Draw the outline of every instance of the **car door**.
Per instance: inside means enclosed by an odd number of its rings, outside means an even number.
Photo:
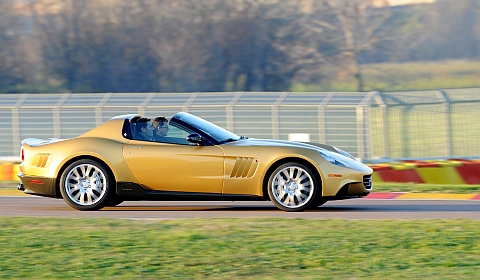
[[[186,141],[186,138],[192,131],[176,126],[170,126],[168,130],[168,135],[157,140],[162,142],[139,140],[130,140],[128,144],[124,146],[123,152],[126,163],[139,182],[151,190],[187,192],[218,193],[222,193],[224,168],[224,157],[223,150],[216,146],[197,146]]]
[[[131,140],[128,144],[124,146],[124,157],[127,164],[139,182],[151,190],[166,191],[216,193],[222,193],[224,167],[224,157],[222,149],[216,146],[200,146],[184,144],[176,144],[160,143],[136,140]]]

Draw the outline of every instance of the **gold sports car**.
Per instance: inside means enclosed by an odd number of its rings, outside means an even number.
[[[152,200],[185,201],[194,200],[201,201],[218,200],[235,201],[258,200],[271,200],[275,206],[284,211],[300,211],[319,206],[330,200],[362,197],[368,195],[372,188],[371,179],[372,169],[356,160],[349,154],[335,147],[324,144],[255,139],[237,135],[196,116],[180,111],[160,127],[169,132],[158,140],[153,138],[152,133],[161,128],[149,119],[133,114],[117,116],[97,127],[75,138],[45,140],[34,138],[22,140],[19,189],[28,194],[64,199],[71,207],[80,210],[97,210],[107,206],[114,206],[126,201]]]

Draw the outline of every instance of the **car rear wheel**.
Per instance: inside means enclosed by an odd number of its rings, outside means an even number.
[[[106,168],[101,164],[93,160],[86,159],[82,159],[71,164],[66,168],[61,177],[60,184],[60,189],[63,199],[72,207],[78,210],[97,210],[105,206],[110,201],[109,197],[112,189],[113,181]]]
[[[281,165],[276,169],[275,169],[269,179],[268,186],[268,193],[271,200],[279,209],[290,212],[302,211],[308,207],[315,199],[317,191],[317,183],[314,174],[305,166],[301,164],[292,162]]]

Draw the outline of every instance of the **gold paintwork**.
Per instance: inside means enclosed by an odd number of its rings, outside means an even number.
[[[258,160],[257,158],[245,157],[237,157],[235,161],[235,164],[232,171],[230,175],[230,178],[251,178],[254,174],[257,169],[258,165]],[[227,158],[226,161],[228,160]]]
[[[350,184],[349,195],[364,195],[370,191],[363,187],[363,176],[372,174],[372,169],[360,163],[352,163],[354,169],[341,167],[327,162],[316,150],[299,145],[293,142],[274,141],[264,144],[249,139],[216,146],[203,146],[177,145],[126,139],[122,136],[123,118],[114,118],[84,134],[72,139],[62,140],[47,145],[29,146],[28,142],[23,144],[25,160],[20,166],[20,170],[24,175],[58,179],[64,166],[76,158],[85,157],[95,158],[103,162],[112,171],[115,181],[136,183],[149,190],[210,193],[215,194],[234,194],[264,196],[264,182],[270,168],[283,159],[300,160],[308,164],[311,171],[319,174],[323,196],[335,196],[344,185]],[[329,177],[328,174],[341,174],[341,177]]]
[[[124,151],[125,161],[136,178],[143,185],[149,189],[154,190],[170,191],[193,192],[222,193],[223,167],[223,154],[221,148],[214,146],[204,146],[172,145],[160,143],[132,140],[125,146]]]
[[[38,153],[40,154],[36,154],[34,159],[33,162],[38,161],[38,162],[36,165],[36,167],[47,168],[51,162],[51,160],[52,158],[50,153]]]

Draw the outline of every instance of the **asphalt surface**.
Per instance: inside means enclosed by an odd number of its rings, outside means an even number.
[[[163,202],[147,201],[125,202],[115,207],[107,207],[97,211],[79,211],[73,209],[60,199],[56,199],[32,196],[10,196],[2,195],[0,199],[0,216],[31,217],[55,217],[88,218],[142,219],[147,220],[159,220],[201,218],[251,218],[255,217],[274,218],[334,219],[464,219],[471,219],[480,220],[480,200],[420,199],[397,200],[393,199],[371,199],[367,198],[338,201],[331,201],[316,209],[297,213],[284,212],[278,209],[270,202]]]

